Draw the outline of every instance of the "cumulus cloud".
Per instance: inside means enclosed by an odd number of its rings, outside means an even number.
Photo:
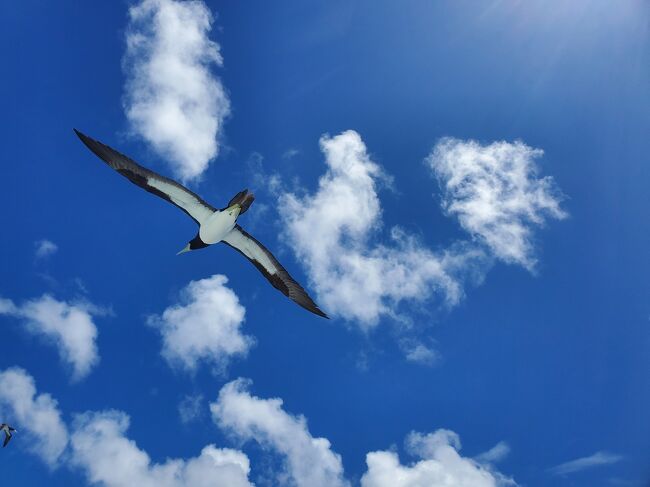
[[[42,239],[35,242],[35,257],[38,259],[42,259],[52,255],[58,251],[58,247],[55,243],[51,241],[46,239]]]
[[[194,371],[201,362],[209,364],[218,372],[222,372],[234,356],[245,356],[254,342],[254,338],[242,334],[241,328],[245,315],[245,309],[234,292],[224,285],[229,281],[224,275],[215,275],[209,278],[191,282],[182,290],[180,303],[170,306],[160,315],[155,315],[148,318],[148,323],[160,331],[163,341],[162,354],[172,367],[179,367],[187,371]]]
[[[207,168],[210,160],[217,156],[219,149],[219,138],[224,120],[230,110],[229,99],[222,84],[211,71],[212,66],[221,66],[223,62],[219,45],[208,37],[213,20],[211,12],[202,1],[143,0],[129,9],[130,20],[126,33],[126,53],[123,61],[126,78],[124,104],[127,117],[134,132],[145,139],[157,153],[169,160],[177,176],[186,181],[198,178]]]
[[[20,443],[30,449],[52,468],[57,464],[68,443],[68,434],[67,429],[61,417],[57,402],[48,394],[37,394],[34,378],[21,368],[13,367],[0,372],[0,410],[2,417],[14,427],[24,439]]]
[[[0,372],[0,413],[5,418],[11,418],[11,424],[18,430],[16,434],[21,436],[20,445],[26,445],[48,465],[52,467],[62,464],[81,469],[85,474],[89,483],[109,487],[117,487],[137,485],[144,487],[205,487],[217,485],[226,485],[234,487],[251,487],[249,480],[250,465],[248,457],[240,451],[208,445],[201,452],[199,456],[188,459],[170,459],[162,463],[153,463],[147,454],[125,435],[129,425],[129,416],[119,411],[90,412],[75,416],[70,435],[55,401],[49,394],[37,394],[34,379],[23,369],[15,367]]]
[[[348,482],[344,479],[341,458],[331,448],[330,442],[324,438],[314,438],[308,430],[306,419],[302,416],[294,416],[284,411],[282,400],[278,398],[264,399],[253,396],[248,390],[250,382],[239,379],[225,385],[219,393],[218,400],[210,405],[214,421],[223,429],[244,440],[254,440],[264,447],[272,450],[283,456],[286,471],[278,477],[280,483],[283,476],[288,476],[292,483],[299,487],[326,487],[349,486]]]
[[[458,435],[452,431],[441,429],[426,435],[415,432],[410,433],[406,441],[407,451],[421,460],[408,465],[403,465],[395,451],[375,451],[367,454],[366,459],[368,468],[361,480],[361,487],[422,487],[426,486],[473,487],[496,487],[517,485],[514,481],[493,470],[489,465],[485,465],[459,454],[461,446]]]
[[[224,430],[245,441],[254,440],[263,447],[281,454],[285,460],[285,473],[278,475],[277,482],[281,484],[315,487],[324,486],[331,487],[351,485],[345,478],[340,456],[334,452],[328,440],[324,438],[314,438],[309,431],[305,417],[291,415],[284,410],[282,400],[278,398],[264,399],[252,395],[249,391],[250,381],[239,379],[225,385],[220,392],[217,401],[210,405],[214,421]],[[411,431],[405,442],[407,452],[419,460],[410,464],[402,464],[395,450],[368,452],[366,459],[368,468],[361,480],[361,487],[428,487],[432,486],[467,487],[496,487],[517,486],[515,481],[497,471],[491,463],[507,454],[502,443],[497,445],[485,460],[474,459],[460,455],[461,443],[457,434],[450,430],[440,429],[428,435]]]
[[[599,451],[589,456],[580,458],[566,462],[551,468],[548,471],[555,475],[565,475],[570,474],[594,467],[613,464],[618,462],[624,457],[603,451]]]
[[[281,214],[286,226],[286,239],[305,266],[324,308],[329,312],[360,323],[365,328],[375,325],[382,315],[395,315],[399,304],[406,300],[422,302],[435,292],[449,305],[457,303],[463,294],[461,277],[468,267],[479,269],[485,267],[486,257],[482,250],[461,244],[453,246],[441,253],[435,253],[425,247],[414,237],[397,227],[391,228],[389,244],[372,244],[371,238],[382,225],[380,201],[377,194],[378,186],[385,177],[379,166],[371,160],[359,133],[348,131],[334,137],[325,136],[319,141],[326,158],[327,172],[320,178],[317,192],[313,195],[299,196],[293,193],[283,193],[280,197]]]
[[[0,314],[8,314],[22,319],[26,325],[25,329],[33,335],[40,336],[56,345],[61,359],[72,367],[72,380],[76,381],[86,377],[94,366],[100,361],[96,343],[98,331],[93,319],[93,315],[98,316],[106,313],[103,309],[86,302],[70,303],[57,300],[46,294],[39,298],[27,301],[18,307],[9,300],[0,300]]]
[[[366,329],[375,325],[382,316],[401,318],[400,305],[408,301],[410,310],[437,295],[440,301],[449,307],[459,303],[468,283],[480,283],[496,258],[533,270],[535,261],[532,231],[548,218],[562,218],[567,216],[560,207],[559,193],[550,177],[538,178],[535,160],[542,152],[520,143],[501,142],[482,147],[476,142],[447,138],[440,141],[426,160],[443,189],[443,208],[448,215],[457,217],[471,238],[454,242],[442,251],[435,252],[399,227],[391,227],[388,240],[382,239],[382,217],[378,189],[388,177],[371,158],[359,134],[351,130],[333,137],[323,136],[320,141],[327,168],[315,192],[282,192],[279,198],[286,240],[304,266],[323,306],[330,313],[358,323]],[[434,358],[423,348],[408,351],[412,360]]]
[[[560,208],[561,197],[551,177],[538,177],[538,169],[534,160],[542,156],[543,151],[529,147],[522,142],[509,143],[503,141],[484,145],[472,140],[465,141],[453,138],[444,138],[438,142],[426,161],[438,180],[443,191],[443,207],[447,214],[456,216],[464,229],[487,246],[494,255],[505,262],[519,264],[530,270],[534,268],[536,261],[534,254],[533,231],[535,227],[543,225],[547,218],[563,219],[567,214]]]
[[[235,487],[248,487],[252,486],[248,479],[250,468],[249,460],[246,455],[237,450],[216,448],[213,444],[206,446],[197,457],[187,459],[169,459],[162,463],[153,463],[147,453],[139,448],[136,443],[125,436],[130,421],[126,414],[116,411],[104,411],[87,413],[77,416],[74,423],[74,430],[71,436],[71,453],[70,464],[83,470],[89,483],[112,487],[123,487],[137,485],[143,487],[205,487],[219,485],[225,485]]]
[[[37,394],[33,378],[23,369],[11,368],[0,372],[0,415],[12,418],[12,423],[26,439],[23,443],[50,466],[64,465],[82,471],[89,484],[110,487],[124,487],[134,485],[145,487],[205,487],[217,485],[251,487],[249,458],[241,451],[207,444],[197,457],[170,459],[158,464],[127,435],[130,420],[127,414],[115,410],[93,411],[75,415],[69,430],[63,421],[56,401],[48,394]],[[249,393],[250,381],[238,379],[223,386],[216,401],[210,404],[213,420],[226,432],[243,441],[254,440],[266,450],[280,455],[283,459],[283,470],[274,474],[276,484],[300,487],[347,487],[351,485],[344,475],[341,457],[333,451],[328,439],[313,437],[308,428],[306,418],[285,412],[280,398],[262,399]],[[375,451],[367,454],[368,469],[361,479],[361,487],[413,487],[436,486],[472,487],[500,487],[517,484],[501,474],[488,461],[504,455],[490,454],[490,459],[482,460],[463,457],[458,453],[461,447],[458,435],[451,431],[442,429],[430,434],[410,433],[406,441],[406,450],[420,460],[404,466],[394,451]]]

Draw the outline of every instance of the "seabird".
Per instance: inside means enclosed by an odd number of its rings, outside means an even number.
[[[182,210],[197,223],[199,229],[196,235],[178,254],[203,248],[221,242],[233,248],[246,257],[269,281],[273,286],[299,305],[311,312],[328,319],[326,314],[320,309],[301,286],[289,274],[273,255],[257,240],[236,223],[238,217],[247,211],[254,199],[254,195],[246,189],[236,194],[225,208],[217,209],[206,202],[196,194],[177,182],[143,167],[131,159],[108,146],[74,129],[75,133],[87,147],[108,165],[135,184],[147,191],[166,200]]]
[[[3,447],[7,447],[6,446],[12,437],[12,432],[16,432],[17,430],[9,425],[5,423],[1,423],[3,424],[0,424],[0,431],[4,432],[5,434],[5,438],[3,443]]]

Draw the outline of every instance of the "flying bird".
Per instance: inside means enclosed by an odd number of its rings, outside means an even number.
[[[253,263],[272,285],[286,296],[307,310],[324,318],[328,318],[307,293],[290,275],[274,256],[257,240],[243,229],[237,222],[238,217],[247,211],[254,199],[254,195],[246,189],[236,194],[223,210],[213,207],[196,194],[174,180],[162,176],[143,167],[131,159],[108,146],[74,129],[75,133],[87,147],[108,165],[135,184],[147,191],[169,202],[184,211],[199,227],[197,234],[178,254],[204,248],[210,245],[222,242],[236,250]]]
[[[3,424],[0,424],[0,431],[1,431],[5,433],[5,438],[3,443],[3,447],[7,447],[6,446],[12,437],[12,433],[17,431],[16,429],[5,423],[1,423]]]

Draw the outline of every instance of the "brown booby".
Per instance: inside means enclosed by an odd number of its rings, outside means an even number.
[[[74,129],[75,133],[87,147],[108,165],[135,184],[147,191],[166,200],[181,209],[199,225],[198,233],[179,253],[200,249],[219,242],[223,242],[245,256],[269,281],[273,286],[299,305],[311,312],[328,319],[326,314],[319,308],[306,292],[290,275],[272,254],[257,240],[249,234],[236,222],[238,217],[247,211],[254,199],[254,194],[244,189],[231,199],[226,208],[217,209],[206,202],[196,194],[174,180],[162,176],[143,167],[131,159],[108,146]]]

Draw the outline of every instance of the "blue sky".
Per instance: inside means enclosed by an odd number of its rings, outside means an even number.
[[[236,485],[396,485],[396,471],[407,475],[403,485],[440,485],[437,472],[447,473],[455,485],[645,486],[650,479],[650,389],[648,167],[650,117],[649,6],[642,0],[369,2],[207,2],[191,6],[170,0],[135,2],[26,2],[1,4],[2,79],[3,219],[0,313],[5,345],[0,363],[0,412],[20,432],[2,453],[5,480],[20,485],[201,485],[198,479]],[[308,313],[276,292],[251,265],[225,245],[175,257],[197,230],[183,213],[146,193],[108,169],[74,137],[73,126],[164,174],[179,178],[218,208],[247,186],[258,199],[239,222],[267,246],[332,318],[329,322]],[[165,345],[170,329],[183,338]]]

